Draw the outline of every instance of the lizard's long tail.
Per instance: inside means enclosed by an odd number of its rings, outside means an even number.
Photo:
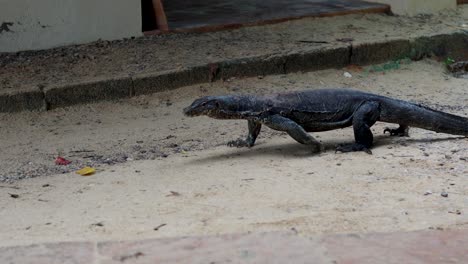
[[[468,136],[468,118],[447,113],[424,106],[398,100],[393,101],[384,103],[387,107],[383,107],[381,115],[381,121],[401,124],[425,129],[437,132],[458,135]]]

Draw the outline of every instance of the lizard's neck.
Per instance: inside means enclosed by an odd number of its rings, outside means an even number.
[[[237,95],[235,96],[229,96],[229,100],[225,100],[226,104],[222,106],[222,108],[212,113],[211,117],[219,119],[250,119],[254,116],[258,116],[265,109],[262,98],[249,95]]]

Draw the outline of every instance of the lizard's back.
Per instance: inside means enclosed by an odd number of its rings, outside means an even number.
[[[381,101],[384,97],[359,91],[348,89],[321,89],[319,90],[308,90],[274,94],[263,97],[268,108],[274,112],[279,113],[292,119],[302,125],[306,125],[316,122],[338,122],[350,119],[357,108],[364,102],[368,100],[376,100]]]

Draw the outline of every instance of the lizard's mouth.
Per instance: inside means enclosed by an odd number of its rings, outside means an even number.
[[[188,117],[193,117],[205,115],[209,115],[209,114],[212,110],[201,109],[194,107],[190,106],[183,109],[183,111],[184,115]]]
[[[190,117],[196,116],[197,115],[190,106],[183,109],[183,111],[184,115]]]

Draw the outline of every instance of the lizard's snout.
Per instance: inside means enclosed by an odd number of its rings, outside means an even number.
[[[199,107],[195,107],[192,105],[189,106],[183,109],[183,112],[185,116],[192,117],[198,116],[203,114],[203,113],[202,109],[199,109]]]
[[[183,110],[183,112],[185,116],[189,116],[189,117],[193,116],[193,112],[191,107],[189,106],[190,107],[185,107]]]

